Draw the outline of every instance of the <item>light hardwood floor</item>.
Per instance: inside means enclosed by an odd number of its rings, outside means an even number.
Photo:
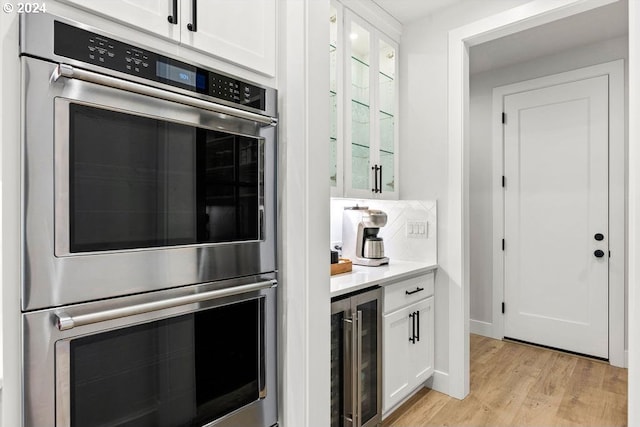
[[[627,370],[613,367],[606,363],[554,351],[521,344],[501,341],[471,334],[470,394],[462,401],[426,388],[420,391],[383,422],[383,427],[462,426],[534,426],[538,427],[555,426],[625,426],[627,419]]]

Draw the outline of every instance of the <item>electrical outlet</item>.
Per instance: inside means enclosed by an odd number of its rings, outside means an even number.
[[[406,221],[406,234],[407,238],[422,239],[428,239],[428,227],[429,223],[426,221]]]

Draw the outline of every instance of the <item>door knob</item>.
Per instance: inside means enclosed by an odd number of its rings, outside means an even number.
[[[604,238],[603,234],[599,233],[597,233],[594,235],[594,239],[597,241],[602,241]]]
[[[595,251],[594,254],[596,257],[600,258],[604,256],[604,252],[603,251],[598,249],[598,250]]]

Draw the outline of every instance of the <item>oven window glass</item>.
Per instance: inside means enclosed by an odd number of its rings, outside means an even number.
[[[263,140],[253,138],[81,105],[70,104],[69,148],[70,252],[128,249],[206,243],[259,240],[263,186],[263,175],[261,157]]]
[[[72,427],[101,426],[152,427],[200,427],[259,399],[264,369],[264,297],[191,314],[76,339],[70,341],[70,406]]]

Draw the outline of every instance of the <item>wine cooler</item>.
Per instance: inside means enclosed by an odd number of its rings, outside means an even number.
[[[337,297],[332,300],[331,329],[331,427],[371,427],[381,424],[381,355],[381,289],[377,287],[343,297]]]

